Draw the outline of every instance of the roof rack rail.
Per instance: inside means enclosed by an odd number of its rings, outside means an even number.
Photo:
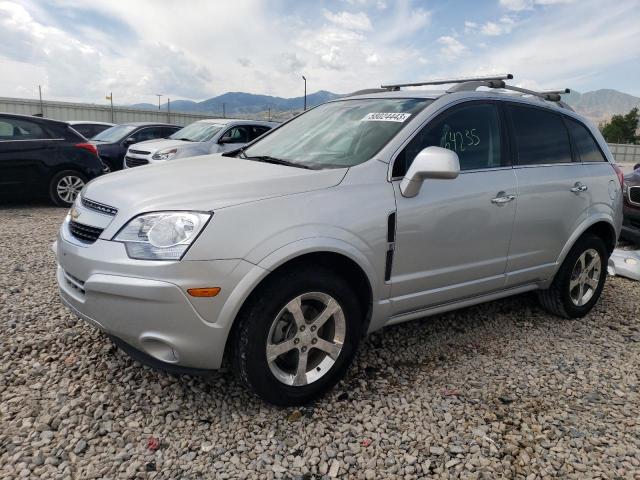
[[[422,82],[399,84],[395,84],[381,85],[381,88],[386,90],[397,91],[402,87],[411,87],[431,85],[440,85],[454,83],[482,82],[499,81],[513,79],[513,74],[501,74],[502,75],[472,77],[468,78],[438,79]]]

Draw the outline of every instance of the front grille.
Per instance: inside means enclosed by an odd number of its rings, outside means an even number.
[[[631,186],[633,187],[629,187],[629,201],[634,204],[639,205],[640,205],[640,186]]]
[[[80,240],[84,242],[90,243],[94,243],[99,237],[102,233],[104,229],[100,228],[86,225],[71,220],[69,223],[69,228],[72,235]]]
[[[84,286],[85,282],[63,270],[62,270],[66,284],[71,288],[79,292],[84,295],[85,291]]]
[[[147,155],[151,153],[152,152],[146,151],[145,151],[129,149],[129,153],[130,152],[134,154],[143,155]]]
[[[90,210],[109,215],[114,216],[117,214],[117,208],[113,207],[93,201],[83,197],[81,197],[81,202],[83,206]]]
[[[128,156],[125,156],[125,158],[126,166],[132,168],[130,167],[135,167],[145,165],[149,163],[148,160],[144,159],[133,158]]]

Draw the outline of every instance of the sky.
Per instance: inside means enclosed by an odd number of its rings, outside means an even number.
[[[446,1],[424,0],[191,0],[46,0],[0,0],[0,97],[38,98],[38,85],[42,85],[44,99],[99,103],[112,91],[115,104],[157,103],[156,93],[174,99],[203,100],[232,90],[286,97],[302,96],[304,87],[301,75],[307,76],[309,93],[321,90],[344,93],[392,82],[413,82],[435,78],[513,72],[515,85],[540,89],[571,88],[581,92],[610,87],[640,97],[640,0],[458,0]]]

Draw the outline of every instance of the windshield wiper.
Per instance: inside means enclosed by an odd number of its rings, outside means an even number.
[[[275,164],[288,166],[306,169],[314,169],[307,165],[302,164],[281,159],[269,156],[246,156],[245,154],[244,158],[251,160],[261,161],[262,162]]]
[[[192,142],[194,141],[194,140],[187,138],[178,138],[177,140]]]

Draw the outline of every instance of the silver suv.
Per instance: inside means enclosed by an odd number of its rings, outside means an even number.
[[[143,165],[162,163],[169,160],[215,153],[221,153],[238,149],[280,124],[274,122],[243,120],[222,118],[220,119],[209,119],[197,121],[177,131],[167,138],[150,140],[145,142],[141,142],[129,147],[124,158],[123,168],[130,168]]]
[[[291,120],[235,154],[201,156],[146,169],[117,172],[88,183],[61,227],[57,243],[57,277],[63,302],[78,315],[109,334],[125,350],[145,363],[176,371],[216,370],[227,360],[245,385],[269,403],[287,405],[309,402],[331,388],[344,375],[364,335],[390,325],[537,289],[544,309],[567,319],[586,315],[598,300],[605,282],[607,260],[616,243],[622,222],[621,176],[599,131],[561,103],[558,93],[506,94],[503,78],[459,82],[446,92],[402,90],[395,86],[354,95],[321,105]]]

